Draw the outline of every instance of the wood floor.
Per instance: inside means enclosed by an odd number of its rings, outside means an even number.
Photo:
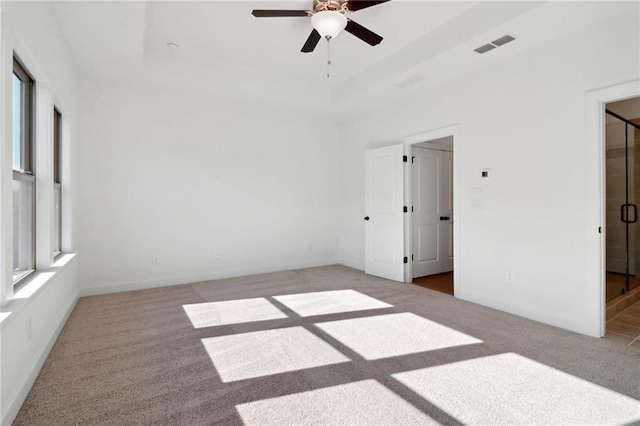
[[[414,278],[412,283],[419,286],[442,292],[450,295],[454,295],[453,282],[453,272],[448,272],[446,273],[438,274],[424,277]]]
[[[612,314],[610,319],[607,321],[606,332],[606,338],[623,344],[640,348],[640,300],[631,305],[619,302],[617,303],[623,306]],[[453,272],[451,272],[423,277],[414,278],[412,283],[418,286],[427,288],[451,295],[453,295]],[[624,284],[624,280],[621,281],[617,274],[607,274],[607,294],[612,293],[611,288],[617,288]],[[610,299],[607,297],[608,307],[614,306],[619,299]],[[626,297],[634,296],[636,292],[640,294],[640,288],[631,291]]]
[[[606,273],[606,293],[607,297],[606,310],[607,323],[606,324],[606,338],[629,346],[640,347],[640,289],[637,285],[637,281],[634,276],[631,284],[631,290],[622,295],[620,289],[625,288],[625,278],[623,274]]]
[[[606,299],[607,303],[608,303],[619,297],[624,294],[624,290],[626,286],[626,279],[624,274],[615,273],[607,272],[606,277]],[[630,290],[637,288],[640,283],[640,278],[633,276],[630,279]]]
[[[606,327],[606,338],[612,340],[616,340],[631,346],[640,348],[640,302],[635,303],[608,321]]]

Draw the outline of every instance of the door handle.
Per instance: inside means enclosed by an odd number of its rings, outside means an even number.
[[[369,216],[365,216],[364,219],[365,221],[369,221],[370,220]]]
[[[638,219],[637,216],[637,205],[635,204],[623,204],[622,206],[621,204],[620,217],[622,222],[627,223],[636,223]],[[633,210],[633,214],[632,219],[629,219],[629,208],[630,206]]]
[[[441,216],[440,219],[441,221],[445,221],[450,220],[450,218],[446,216]]]

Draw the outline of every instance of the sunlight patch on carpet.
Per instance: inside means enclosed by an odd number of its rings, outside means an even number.
[[[408,425],[435,424],[434,420],[381,384],[374,380],[367,380],[357,382],[247,403],[235,406],[245,425]]]
[[[576,425],[631,424],[640,421],[640,401],[631,398],[514,353],[508,353],[447,364],[393,375],[399,381],[464,424],[572,424]]]
[[[368,360],[397,356],[446,348],[464,345],[483,343],[480,340],[412,313],[393,314],[313,324]]]
[[[182,305],[194,328],[200,328],[242,323],[269,320],[287,318],[289,317],[264,298],[253,298],[251,299],[246,299],[216,302],[212,302]]]
[[[325,291],[278,296],[274,298],[302,317],[320,315],[375,309],[386,308],[393,307],[391,305],[357,291],[348,289],[350,290]]]
[[[333,364],[350,361],[350,360],[328,344],[302,327],[286,328],[202,339],[203,344],[223,382],[229,382]]]

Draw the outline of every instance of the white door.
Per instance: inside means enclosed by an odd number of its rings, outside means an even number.
[[[412,147],[412,218],[413,261],[412,266],[413,278],[452,271],[453,267],[453,193],[452,189],[453,161],[452,153],[443,151]]]
[[[366,151],[365,158],[365,273],[397,281],[404,282],[404,175],[403,144]]]

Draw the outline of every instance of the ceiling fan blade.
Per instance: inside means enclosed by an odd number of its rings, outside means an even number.
[[[350,0],[347,2],[347,6],[348,10],[352,11],[356,11],[373,6],[384,3],[390,1],[388,0],[367,1],[355,0]]]
[[[348,20],[345,30],[360,39],[372,46],[379,44],[384,38],[377,34],[358,24],[350,19]]]
[[[317,30],[313,29],[307,40],[302,48],[301,52],[308,53],[313,52],[314,50],[321,38],[321,36]]]
[[[256,17],[305,17],[309,16],[308,11],[300,10],[253,10],[252,15]]]

